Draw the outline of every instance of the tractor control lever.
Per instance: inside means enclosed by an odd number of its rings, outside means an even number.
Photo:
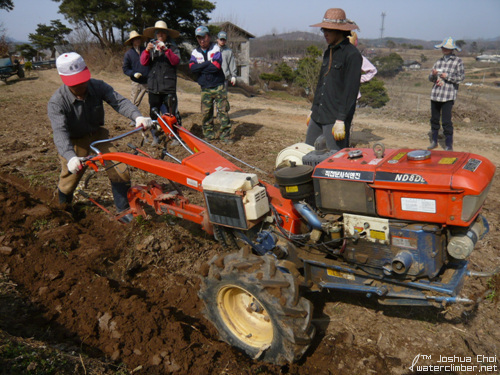
[[[157,121],[160,120],[163,124],[166,128],[167,127],[170,132],[181,145],[192,155],[195,153],[185,145],[183,141],[171,127],[161,116],[157,108],[152,108],[151,111],[152,112],[157,116]]]
[[[139,153],[139,152],[136,146],[130,143],[129,143],[126,145],[134,151],[133,154],[136,155]]]
[[[140,154],[139,153],[147,157],[152,158],[154,158],[151,155],[144,151],[140,149],[136,146],[131,143],[128,143],[127,146],[133,150],[134,150],[133,154],[136,155]]]
[[[96,145],[104,143],[111,142],[121,139],[138,132],[144,130],[143,127],[138,127],[133,130],[109,139],[99,140],[95,141],[90,144],[90,148],[97,154],[101,154],[100,150],[96,147]]]

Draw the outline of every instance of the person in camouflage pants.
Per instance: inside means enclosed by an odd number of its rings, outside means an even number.
[[[200,47],[193,50],[189,64],[191,72],[199,76],[197,81],[201,88],[201,101],[203,116],[202,124],[204,137],[208,140],[213,140],[217,138],[212,121],[214,116],[214,105],[216,108],[221,125],[220,132],[220,137],[221,141],[227,144],[235,143],[231,136],[231,123],[228,116],[229,106],[225,85],[225,77],[222,68],[222,55],[219,46],[215,43],[211,42],[209,30],[206,26],[201,26],[195,29],[195,34]]]
[[[204,136],[208,139],[215,139],[216,135],[213,124],[214,110],[214,106],[217,112],[221,126],[220,127],[220,139],[224,142],[231,138],[231,125],[228,114],[229,108],[229,104],[227,96],[227,92],[224,87],[219,86],[214,88],[208,88],[202,89],[201,95],[202,111],[204,115],[202,120],[203,122],[203,130]]]

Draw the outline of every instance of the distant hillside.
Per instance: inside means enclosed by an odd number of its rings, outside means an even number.
[[[434,40],[428,41],[416,39],[401,38],[393,37],[386,37],[382,39],[359,39],[366,47],[382,47],[386,46],[388,41],[392,41],[398,46],[422,46],[423,49],[434,49],[434,45],[440,44],[443,40]],[[464,51],[473,53],[483,51],[500,51],[500,37],[495,38],[473,40],[465,39]]]
[[[413,39],[394,37],[386,37],[382,39],[366,39],[360,38],[360,41],[367,46],[372,47],[379,47],[386,46],[387,42],[390,41],[394,42],[396,45],[421,46],[425,49],[430,49],[434,48],[434,45],[438,44],[443,40],[428,41],[417,39]]]
[[[302,57],[307,47],[313,44],[322,49],[326,47],[324,37],[319,33],[315,33],[298,31],[280,34],[271,34],[256,38],[251,40],[251,57],[256,58],[263,58],[273,60],[280,59],[284,56],[293,56]],[[392,41],[398,46],[414,47],[419,46],[423,49],[434,49],[434,46],[442,42],[442,40],[435,40],[427,41],[418,39],[414,39],[394,37],[386,37],[382,39],[365,39],[361,37],[359,40],[361,48],[385,47],[388,41]],[[465,40],[465,45],[464,50],[468,52],[473,52],[490,51],[500,53],[500,37],[495,38],[474,40]]]
[[[280,34],[271,34],[260,37],[255,39],[261,41],[267,41],[275,39],[281,39],[287,41],[308,41],[323,42],[324,38],[322,34],[316,33],[307,32],[299,31],[292,32]]]
[[[22,41],[14,39],[8,36],[7,35],[5,39],[7,43],[14,44],[14,45],[26,43],[31,43],[28,41]]]
[[[322,49],[326,47],[326,44],[323,36],[318,34],[307,32],[296,31],[288,33],[267,35],[253,39],[250,42],[251,57],[256,58],[261,58],[273,60],[276,59],[280,59],[284,56],[303,56],[307,47],[313,44],[316,45]]]

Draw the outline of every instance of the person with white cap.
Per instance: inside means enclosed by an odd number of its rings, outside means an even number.
[[[230,82],[233,87],[236,83],[237,77],[237,71],[236,60],[234,56],[233,51],[226,45],[227,41],[227,33],[224,31],[219,31],[217,38],[217,42],[222,54],[222,69],[224,73],[225,77],[225,88],[228,89],[228,82]]]
[[[205,26],[200,26],[195,29],[195,33],[199,46],[193,50],[190,58],[189,65],[190,71],[198,76],[197,81],[201,88],[201,102],[203,115],[202,124],[202,129],[205,139],[210,140],[214,140],[217,138],[212,121],[214,114],[213,108],[215,104],[217,110],[217,114],[221,124],[220,129],[220,140],[226,144],[234,144],[231,134],[231,124],[228,114],[227,91],[224,86],[225,80],[224,72],[222,70],[222,55],[219,47],[216,43],[212,43],[209,29]]]
[[[323,56],[323,62],[321,67],[317,86],[311,110],[311,117],[307,130],[305,143],[313,145],[318,137],[323,135],[328,149],[332,150],[345,148],[349,146],[350,128],[356,106],[357,97],[359,90],[362,66],[362,56],[358,49],[348,39],[352,30],[358,29],[356,23],[348,19],[344,11],[339,8],[330,8],[325,13],[322,22],[310,26],[313,27],[320,27],[328,46]]]
[[[145,66],[140,63],[140,57],[145,48],[143,44],[148,38],[140,34],[135,30],[130,33],[129,38],[125,41],[124,45],[130,45],[131,47],[125,54],[122,67],[123,73],[131,78],[131,102],[138,108],[142,100],[148,89],[147,84],[149,70],[149,66]]]
[[[56,66],[63,84],[53,95],[48,103],[48,114],[53,131],[54,142],[58,152],[61,164],[61,172],[58,184],[58,193],[59,203],[70,205],[73,198],[73,193],[83,175],[85,168],[83,162],[90,152],[90,144],[97,140],[109,138],[109,132],[104,127],[104,102],[108,103],[114,110],[129,119],[135,121],[136,127],[146,129],[151,127],[151,119],[143,117],[137,107],[130,101],[115,91],[111,86],[100,80],[93,79],[83,58],[75,52],[68,52],[59,56],[56,61]],[[106,162],[107,166],[106,170],[110,179],[115,205],[119,213],[129,208],[127,193],[130,186],[130,176],[126,165]],[[104,153],[117,151],[110,143],[103,143],[99,149]],[[128,222],[132,220],[132,215],[126,215],[121,221]]]
[[[431,117],[430,121],[431,129],[431,138],[428,150],[436,149],[438,145],[438,138],[440,127],[440,119],[443,129],[443,133],[445,137],[445,150],[453,151],[453,134],[452,109],[457,96],[459,85],[465,78],[465,70],[462,60],[454,54],[454,50],[462,51],[456,44],[452,37],[448,37],[441,43],[435,46],[436,49],[441,48],[443,56],[434,64],[428,79],[434,84],[431,90]]]
[[[178,31],[168,28],[164,21],[157,21],[153,27],[146,28],[143,33],[147,38],[152,38],[141,55],[141,64],[150,68],[148,79],[149,103],[151,112],[150,115],[154,121],[158,116],[151,110],[160,109],[164,104],[169,113],[176,116],[180,125],[181,123],[181,117],[178,110],[178,104],[176,91],[177,85],[177,67],[180,61],[180,53],[178,48],[174,41],[180,34]]]

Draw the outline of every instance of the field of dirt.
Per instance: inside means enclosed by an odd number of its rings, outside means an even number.
[[[25,364],[33,368],[18,372],[12,371],[15,360],[2,354],[8,340],[47,350],[54,350],[66,359],[65,373],[94,374],[412,374],[410,367],[418,355],[432,356],[432,360],[420,360],[420,364],[437,365],[440,356],[470,358],[473,365],[490,365],[491,374],[500,374],[500,311],[496,296],[500,291],[498,279],[468,278],[463,295],[479,299],[474,306],[452,305],[445,309],[382,306],[362,296],[326,292],[305,294],[314,304],[313,322],[318,330],[313,343],[300,362],[281,367],[254,361],[218,339],[218,333],[202,314],[203,304],[198,298],[200,266],[224,249],[195,225],[168,217],[152,216],[125,226],[111,220],[108,215],[78,195],[73,216],[56,204],[55,193],[59,167],[46,110],[47,101],[61,83],[55,69],[35,73],[23,80],[12,78],[6,84],[0,83],[0,260],[0,374],[35,373],[37,364]],[[306,101],[273,99],[268,96],[248,96],[234,91],[229,98],[236,143],[229,147],[215,140],[213,144],[243,161],[271,173],[279,150],[305,139],[305,120],[310,109]],[[377,141],[389,148],[426,148],[429,123],[404,112],[393,118],[384,111],[360,109],[355,116],[353,142],[358,147],[370,147]],[[483,211],[490,224],[490,233],[479,243],[470,260],[470,269],[486,272],[500,265],[500,179],[495,179]],[[480,124],[471,116],[455,132],[455,150],[484,155],[500,167],[500,124]],[[181,79],[179,83],[179,101],[184,127],[200,135],[200,91],[195,83]],[[106,176],[90,179],[88,193],[111,208],[110,190]],[[130,130],[128,122],[109,107],[105,110],[107,127],[114,136]],[[95,74],[125,96],[129,97],[129,81],[120,74]],[[140,171],[133,171],[133,183],[147,183],[154,177]],[[140,144],[142,137],[138,133],[118,147],[126,148],[126,142]],[[426,95],[420,104],[423,118],[427,116],[428,100]],[[144,149],[156,156],[159,150],[147,143]],[[487,92],[500,103],[500,90]],[[480,373],[458,371],[436,372],[444,374]],[[149,108],[145,100],[140,108],[146,116]]]

